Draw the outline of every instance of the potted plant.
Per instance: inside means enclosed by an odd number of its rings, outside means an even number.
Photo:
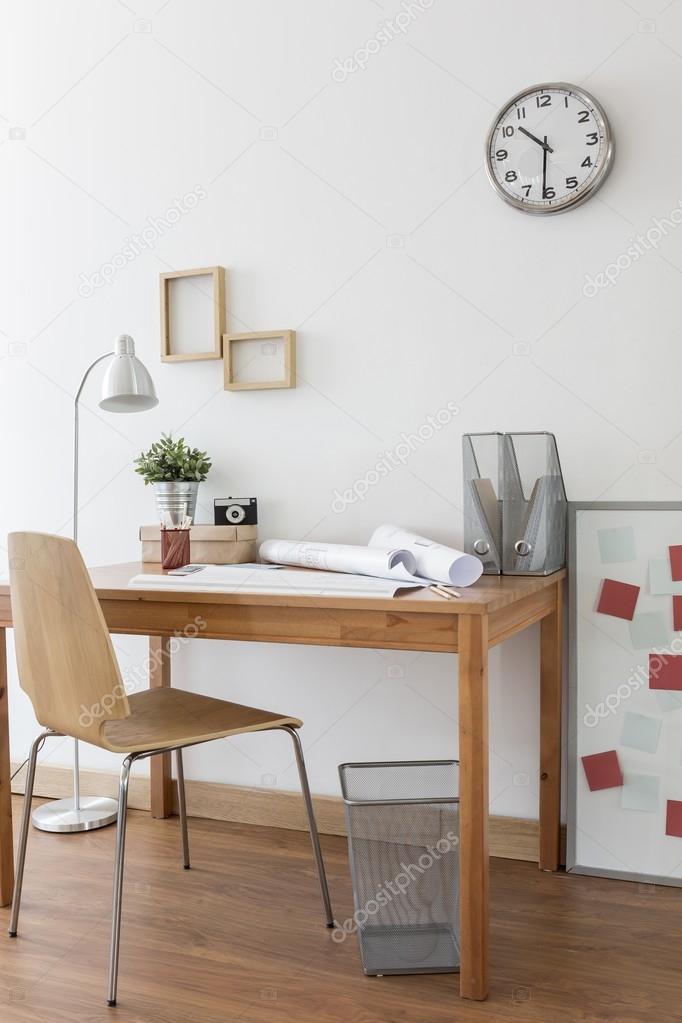
[[[190,449],[183,437],[173,440],[170,434],[162,434],[161,439],[153,444],[147,452],[143,452],[135,460],[135,471],[143,477],[145,484],[154,486],[160,520],[167,511],[174,523],[181,521],[184,515],[189,515],[194,521],[199,483],[205,480],[212,464],[206,453],[195,448]]]

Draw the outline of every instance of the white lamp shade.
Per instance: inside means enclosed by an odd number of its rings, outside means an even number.
[[[99,404],[100,408],[109,412],[126,413],[146,410],[155,407],[158,403],[153,382],[149,373],[144,365],[134,354],[134,340],[128,335],[120,335],[116,340],[112,359],[107,368],[102,384],[101,398]]]

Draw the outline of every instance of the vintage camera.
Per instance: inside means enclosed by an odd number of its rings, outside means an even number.
[[[214,500],[214,521],[216,525],[257,525],[257,498],[227,498]]]

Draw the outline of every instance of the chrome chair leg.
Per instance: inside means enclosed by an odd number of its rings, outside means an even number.
[[[32,745],[29,757],[25,786],[24,802],[13,897],[10,922],[8,932],[10,937],[16,937],[22,890],[27,843],[31,814],[31,804],[33,793],[38,752],[45,738],[50,737],[57,733],[45,732],[38,736]]]
[[[282,730],[287,732],[291,736],[294,748],[302,792],[308,819],[311,842],[315,859],[326,919],[327,927],[331,928],[335,926],[331,905],[324,864],[314,812],[300,737],[296,729],[289,726],[282,726]]]
[[[176,765],[178,796],[178,806],[182,839],[183,861],[183,865],[185,869],[190,869],[190,862],[185,790],[182,749],[176,749]]]
[[[116,1006],[120,937],[123,878],[127,809],[128,787],[131,766],[136,759],[135,755],[129,755],[123,762],[120,775],[114,875],[111,936],[109,966],[108,994],[107,1001],[109,1006]]]

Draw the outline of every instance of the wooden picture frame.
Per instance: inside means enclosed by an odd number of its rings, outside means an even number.
[[[292,388],[296,386],[296,335],[294,330],[282,330],[261,332],[223,334],[224,386],[224,390],[250,390]],[[236,375],[234,351],[237,344],[245,342],[276,342],[283,342],[284,352],[284,376],[280,379],[256,381],[238,381]]]
[[[169,272],[160,275],[161,333],[161,362],[183,362],[216,359],[222,358],[222,337],[226,327],[225,294],[225,269],[221,266]],[[204,351],[192,352],[174,352],[172,341],[171,290],[173,281],[191,277],[208,277],[212,278],[213,296],[213,315],[212,346]]]

